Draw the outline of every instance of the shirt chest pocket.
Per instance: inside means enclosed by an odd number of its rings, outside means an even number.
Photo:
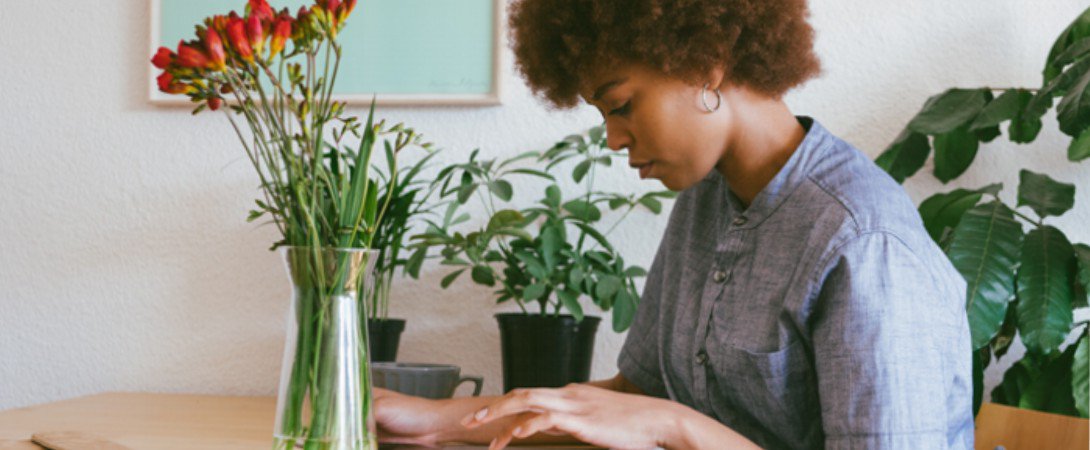
[[[747,416],[769,430],[798,430],[810,424],[820,423],[820,409],[812,363],[805,346],[801,340],[794,340],[781,348],[766,352],[752,351],[727,342],[716,345],[709,355],[713,362],[714,374],[718,392],[714,394],[723,396],[733,413]]]

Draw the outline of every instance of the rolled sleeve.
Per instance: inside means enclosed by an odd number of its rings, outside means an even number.
[[[854,238],[836,251],[824,267],[825,278],[814,307],[811,326],[826,448],[936,449],[947,448],[948,401],[946,360],[955,352],[963,352],[950,326],[951,300],[937,289],[926,264],[901,240],[889,233],[875,232]]]

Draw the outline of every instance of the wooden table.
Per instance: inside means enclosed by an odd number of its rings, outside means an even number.
[[[30,441],[31,436],[38,432],[69,431],[89,433],[135,450],[176,450],[180,449],[223,450],[271,449],[272,445],[272,431],[275,414],[275,397],[241,397],[173,394],[108,393],[0,412],[0,450],[42,450]],[[484,449],[477,446],[454,446],[449,449]],[[591,447],[565,447],[586,449]]]

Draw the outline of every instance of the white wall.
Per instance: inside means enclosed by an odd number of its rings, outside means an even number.
[[[104,391],[141,391],[273,395],[278,379],[288,287],[278,255],[265,250],[276,237],[274,228],[257,228],[243,221],[258,182],[223,117],[216,115],[189,116],[188,110],[154,107],[144,101],[148,63],[148,1],[129,0],[37,2],[0,0],[0,359],[0,410]],[[814,0],[812,8],[825,75],[787,97],[795,112],[815,116],[830,129],[875,157],[931,95],[951,86],[1039,86],[1042,63],[1053,38],[1085,7],[1077,0],[868,1]],[[411,319],[402,345],[402,360],[460,363],[466,372],[485,375],[487,394],[499,393],[501,386],[498,337],[489,292],[463,280],[444,292],[437,285],[444,272],[429,264],[421,281],[404,280],[395,288],[392,314]],[[588,107],[565,113],[548,112],[531,96],[509,69],[503,107],[383,109],[379,114],[414,126],[459,158],[476,146],[492,157],[546,147],[562,136],[600,122],[596,112]],[[975,187],[998,180],[1006,182],[1005,198],[1012,199],[1019,168],[1025,166],[1065,181],[1079,181],[1078,210],[1056,221],[1075,241],[1090,242],[1089,167],[1064,161],[1067,138],[1059,133],[1050,114],[1041,137],[1033,145],[1017,146],[1002,139],[983,148],[971,171],[953,185]],[[631,263],[649,265],[666,218],[643,215],[619,228],[614,237]],[[611,377],[622,338],[604,326],[598,337],[593,377]],[[944,187],[927,172],[906,184],[916,202]],[[624,171],[607,182],[618,189],[658,188]],[[999,371],[991,370],[988,382],[995,384]]]

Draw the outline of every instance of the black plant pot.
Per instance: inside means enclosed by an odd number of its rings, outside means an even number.
[[[504,393],[516,388],[547,387],[561,387],[570,383],[585,382],[589,380],[595,337],[600,318],[586,315],[580,324],[570,315],[555,316],[537,314],[503,313],[495,315],[500,329],[504,386]]]
[[[394,362],[396,359],[401,334],[405,327],[406,321],[403,319],[368,319],[368,333],[370,353],[372,362]]]

